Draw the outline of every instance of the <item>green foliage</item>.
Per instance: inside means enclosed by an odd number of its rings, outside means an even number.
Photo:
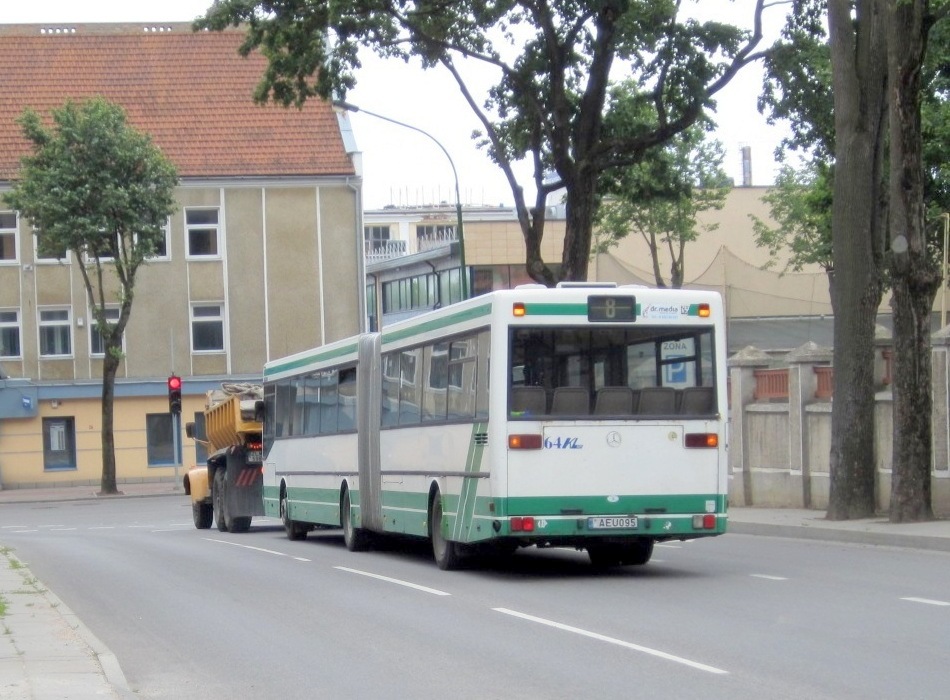
[[[633,232],[638,233],[649,246],[656,286],[681,288],[684,280],[685,247],[703,232],[715,230],[719,225],[697,226],[697,215],[705,211],[722,209],[732,184],[722,168],[724,152],[720,142],[707,140],[701,127],[693,127],[662,147],[648,151],[645,161],[620,171],[615,171],[602,183],[602,191],[608,195],[598,213],[598,227],[594,248],[595,252],[605,252]],[[660,247],[666,248],[670,261],[669,281],[665,279],[660,268]]]
[[[799,172],[784,170],[776,182],[777,191],[764,198],[772,207],[772,216],[780,225],[772,230],[761,220],[754,221],[757,243],[768,247],[774,258],[784,248],[790,255],[788,268],[796,270],[813,263],[831,270],[831,212],[835,143],[833,98],[831,90],[831,62],[825,23],[826,0],[794,0],[782,38],[765,59],[766,79],[759,102],[761,108],[768,111],[770,124],[784,119],[792,130],[775,154],[782,161],[787,150],[800,152],[808,162]],[[950,165],[946,159],[945,145],[950,138],[950,28],[945,20],[933,25],[929,32],[926,59],[923,67],[921,101],[923,157],[930,256],[937,261],[942,253],[942,228],[936,225],[944,212],[950,212]]]
[[[400,0],[218,0],[194,27],[217,30],[240,25],[247,31],[241,52],[262,51],[269,63],[254,97],[297,106],[309,98],[342,99],[355,83],[361,48],[383,56],[420,59],[424,68],[439,66],[451,73],[483,128],[474,137],[502,169],[512,190],[526,242],[528,271],[538,282],[556,281],[540,257],[546,196],[564,187],[568,221],[561,274],[565,279],[584,279],[591,247],[591,229],[597,206],[596,183],[602,173],[638,163],[648,151],[687,129],[714,107],[713,97],[743,66],[762,56],[752,52],[762,35],[719,22],[699,22],[680,16],[681,2],[673,0]],[[627,78],[641,118],[623,128],[606,128],[604,121],[623,122],[611,116],[606,99],[613,76]],[[494,83],[483,96],[474,96],[463,74],[472,64],[492,71]],[[511,165],[522,159],[532,163],[536,201],[529,207]],[[764,0],[756,0],[756,17],[762,12]]]
[[[23,158],[18,180],[5,198],[7,205],[17,210],[32,223],[40,251],[73,252],[104,347],[102,396],[103,493],[116,493],[114,438],[112,432],[115,376],[121,356],[122,337],[130,316],[137,271],[164,239],[167,219],[175,211],[174,190],[178,180],[175,168],[150,139],[127,124],[123,109],[98,96],[79,105],[69,102],[52,112],[53,128],[47,127],[39,114],[28,108],[18,121],[34,151]],[[119,319],[107,319],[107,306],[118,303]]]
[[[829,271],[833,268],[831,249],[831,202],[832,198],[831,173],[828,168],[817,164],[811,168],[794,169],[784,165],[776,179],[775,185],[762,199],[770,206],[772,219],[778,224],[774,228],[757,217],[752,216],[755,239],[758,246],[768,248],[773,260],[781,253],[788,254],[788,259],[785,270],[801,271],[805,266],[816,264]]]
[[[53,128],[47,128],[41,115],[28,108],[18,120],[27,139],[33,144],[33,153],[23,158],[19,178],[5,198],[6,203],[28,219],[34,230],[40,251],[73,252],[80,265],[93,311],[108,348],[120,346],[138,268],[164,239],[167,218],[174,210],[173,190],[177,182],[176,170],[149,138],[128,126],[123,109],[101,98],[93,98],[80,105],[70,102],[52,112]],[[103,272],[113,270],[120,284],[119,298],[123,312],[117,325],[105,324],[105,305],[110,299]]]

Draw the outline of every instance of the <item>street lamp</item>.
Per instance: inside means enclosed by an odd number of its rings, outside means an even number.
[[[462,211],[462,206],[460,196],[459,180],[454,162],[447,150],[433,135],[420,128],[384,115],[365,110],[353,104],[343,101],[334,101],[333,106],[338,109],[354,113],[361,112],[368,115],[418,132],[432,140],[441,150],[448,160],[452,170],[455,182],[457,225],[460,262],[460,276],[462,296],[463,300],[468,298],[468,284],[466,272]]]

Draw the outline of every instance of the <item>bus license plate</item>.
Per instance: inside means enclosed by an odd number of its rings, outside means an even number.
[[[636,516],[622,516],[620,517],[592,517],[588,518],[588,529],[634,529],[638,527],[638,520]]]

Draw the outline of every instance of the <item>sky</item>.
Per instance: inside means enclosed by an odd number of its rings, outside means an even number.
[[[445,148],[456,169],[463,204],[511,205],[514,197],[501,171],[475,144],[470,135],[480,125],[462,98],[454,81],[443,71],[424,71],[417,65],[381,60],[369,55],[357,76],[357,87],[346,96],[348,102],[426,131]],[[455,201],[455,181],[449,160],[433,141],[420,134],[361,112],[349,115],[358,148],[363,153],[364,203],[368,209],[391,205],[420,205]],[[786,131],[780,126],[769,126],[756,109],[762,74],[758,65],[748,66],[719,94],[716,137],[725,147],[724,169],[738,183],[742,182],[741,148],[749,145],[752,155],[752,185],[770,185],[777,173],[773,153]],[[191,21],[209,7],[212,0],[32,0],[18,3],[3,0],[0,15],[1,24],[20,23],[164,22]],[[753,0],[734,0],[728,21],[745,27],[751,19]],[[533,198],[529,166],[518,166],[516,174],[525,187],[529,205]],[[723,13],[725,1],[700,3],[699,7],[710,15]],[[782,18],[775,12],[766,18],[766,31],[776,34]]]

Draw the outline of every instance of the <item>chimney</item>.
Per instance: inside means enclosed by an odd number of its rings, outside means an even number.
[[[742,187],[751,187],[752,183],[751,146],[741,146],[742,172]]]

